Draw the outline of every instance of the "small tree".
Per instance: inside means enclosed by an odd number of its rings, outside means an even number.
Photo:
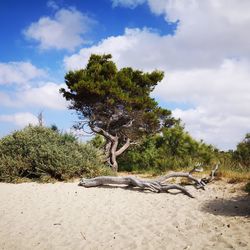
[[[117,156],[121,155],[131,144],[146,134],[153,134],[158,132],[164,127],[169,127],[173,125],[175,121],[171,116],[171,111],[159,107],[157,103],[150,95],[154,88],[164,77],[164,72],[156,70],[150,73],[146,73],[129,67],[118,70],[115,64],[111,59],[112,55],[91,55],[87,65],[84,69],[74,71],[70,71],[66,74],[65,79],[68,89],[62,88],[60,91],[66,99],[71,102],[70,109],[76,110],[80,120],[76,126],[77,128],[84,129],[84,125],[88,125],[92,132],[103,136],[106,141],[105,146],[105,150],[108,162],[114,171],[118,171],[118,165],[116,160]]]

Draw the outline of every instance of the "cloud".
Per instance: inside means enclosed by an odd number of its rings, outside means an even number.
[[[0,105],[8,107],[22,108],[27,107],[38,107],[42,109],[47,108],[54,110],[66,110],[68,104],[61,94],[59,93],[59,89],[66,86],[63,84],[59,84],[51,82],[44,82],[37,86],[33,87],[29,86],[24,89],[20,89],[9,93],[0,92]]]
[[[55,1],[49,0],[47,3],[47,7],[48,7],[54,10],[58,10],[59,8],[59,7],[56,3]]]
[[[202,1],[196,0],[182,0],[178,1],[164,0],[147,0],[153,14],[161,14],[165,16],[166,21],[171,22],[179,21],[174,39],[176,47],[177,47],[181,50],[190,51],[187,55],[192,55],[193,58],[189,57],[190,63],[195,59],[197,66],[199,62],[203,65],[204,61],[209,66],[215,66],[217,61],[220,65],[225,57],[228,58],[240,57],[249,59],[250,55],[250,47],[248,42],[250,38],[250,34],[246,31],[250,24],[250,17],[249,13],[250,5],[250,1],[224,0],[219,1],[207,0]]]
[[[146,2],[146,0],[111,0],[112,2],[113,7],[121,6],[126,7],[132,8],[132,9]]]
[[[46,72],[43,70],[38,68],[29,62],[25,62],[19,61],[21,62],[16,62],[0,63],[0,85],[3,84],[14,84],[23,85],[32,80],[42,77],[46,76]]]
[[[25,113],[17,113],[9,115],[0,115],[0,121],[3,122],[8,122],[13,123],[17,126],[21,128],[26,126],[30,124],[35,125],[39,124],[38,123],[38,118],[34,115],[33,114],[28,112],[23,112]]]
[[[185,122],[186,128],[196,139],[203,140],[207,143],[211,144],[222,150],[235,149],[237,144],[243,139],[245,134],[249,132],[249,128],[250,118],[246,116],[241,116],[233,114],[226,116],[216,114],[214,115],[208,110],[203,107],[197,107],[194,109],[185,110],[177,109],[173,110],[173,115],[176,117],[181,117]]]
[[[11,85],[11,88],[4,88],[0,93],[0,104],[1,106],[18,108],[25,107],[35,106],[43,108],[44,107],[52,109],[61,110],[66,109],[66,101],[59,92],[59,88],[65,87],[65,84],[60,84],[48,81],[46,81],[45,77],[48,78],[46,71],[38,68],[29,62],[14,62],[0,63],[0,85]]]
[[[17,98],[19,103],[24,106],[28,106],[32,105],[37,106],[42,108],[44,107],[57,110],[62,110],[67,108],[67,104],[65,99],[63,97],[59,92],[60,87],[61,88],[66,86],[63,84],[58,85],[58,84],[52,82],[48,82],[38,87],[32,87],[21,92],[17,93]]]
[[[163,0],[148,0],[147,2],[153,14],[162,15],[167,22],[178,22],[177,29],[173,35],[161,35],[149,28],[139,29],[125,29],[124,35],[108,37],[96,45],[82,49],[77,53],[64,58],[66,69],[78,69],[85,66],[89,57],[92,53],[111,53],[118,67],[131,66],[138,69],[147,70],[159,69],[164,70],[166,75],[164,81],[155,89],[154,96],[165,103],[174,102],[178,108],[173,110],[174,115],[182,118],[188,131],[197,138],[213,144],[222,149],[234,148],[249,130],[250,81],[250,33],[246,31],[250,25],[250,18],[249,13],[250,1],[223,0],[219,1],[206,0],[202,1],[194,0],[181,1]]]
[[[246,31],[250,24],[250,17],[249,13],[250,5],[250,1],[224,0],[220,1],[206,0],[202,1],[196,0],[182,0],[178,1],[170,0],[148,0],[147,2],[153,14],[165,16],[166,22],[178,22],[177,28],[173,36],[160,36],[156,34],[152,34],[152,30],[149,35],[154,35],[154,39],[150,40],[156,45],[145,50],[150,41],[140,39],[141,35],[137,32],[136,36],[138,40],[138,48],[134,48],[134,51],[140,50],[133,56],[137,58],[139,52],[142,64],[145,58],[149,55],[154,58],[158,57],[157,61],[164,60],[166,67],[171,68],[216,67],[219,66],[225,58],[250,58],[250,48],[249,43],[250,37],[250,33]],[[141,53],[144,48],[144,57]]]
[[[78,69],[84,67],[89,57],[93,53],[101,54],[108,53],[112,54],[113,58],[117,63],[119,67],[131,66],[143,69],[162,68],[168,66],[168,60],[171,65],[170,59],[166,58],[165,52],[168,48],[165,43],[166,43],[169,36],[161,36],[150,29],[146,28],[142,29],[132,29],[126,28],[124,35],[118,36],[112,36],[107,38],[103,40],[98,44],[94,46],[88,48],[84,48],[79,51],[79,53],[69,56],[65,57],[64,61],[66,69]]]
[[[73,8],[69,9],[61,9],[56,12],[54,17],[41,17],[38,21],[31,24],[28,28],[24,30],[24,34],[26,38],[36,40],[39,44],[39,48],[43,50],[50,49],[64,49],[72,51],[77,47],[87,42],[82,36],[88,32],[90,28],[94,23],[94,20]]]
[[[225,60],[221,66],[215,69],[211,68],[206,69],[180,70],[169,72],[167,77],[156,88],[154,92],[154,96],[161,100],[184,103],[194,108],[189,108],[185,110],[177,109],[173,110],[173,114],[184,121],[187,130],[197,139],[203,139],[207,142],[213,144],[218,147],[224,149],[234,148],[243,136],[249,131],[250,117],[250,109],[248,109],[250,102],[250,61]]]

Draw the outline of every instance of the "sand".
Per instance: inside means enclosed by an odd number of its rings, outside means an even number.
[[[88,188],[80,187],[75,183],[38,184],[34,183],[12,184],[0,183],[0,249],[114,249],[250,249],[250,197],[242,191],[236,191],[240,186],[221,182],[210,184],[205,191],[195,190],[192,186],[188,187],[197,198],[192,199],[182,194],[153,193],[114,187],[102,188]]]

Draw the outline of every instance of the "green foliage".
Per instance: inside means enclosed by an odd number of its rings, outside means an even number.
[[[157,160],[159,156],[155,143],[155,138],[153,137],[148,137],[143,139],[139,145],[136,145],[132,147],[121,156],[118,161],[120,166],[120,169],[124,171],[147,171],[151,169],[152,168],[156,168],[157,166]]]
[[[184,127],[179,124],[169,129],[164,129],[162,136],[158,137],[157,143],[157,147],[162,151],[162,154],[169,156],[181,158],[186,158],[187,156],[197,161],[201,161],[206,164],[209,164],[212,159],[213,155],[214,149],[211,145],[206,145],[205,143],[199,142],[193,139],[184,129]]]
[[[57,131],[40,126],[28,126],[22,130],[14,132],[14,133],[5,137],[0,140],[0,181],[13,182],[17,181],[20,178],[24,178],[41,180],[45,180],[50,178],[58,180],[66,180],[70,178],[79,177],[83,175],[88,176],[96,176],[102,174],[107,174],[108,168],[103,165],[103,156],[97,149],[90,145],[78,143],[75,137],[67,133],[61,134]]]
[[[60,91],[66,99],[72,103],[70,108],[77,111],[81,120],[87,119],[87,124],[92,128],[96,127],[105,131],[114,136],[118,136],[122,139],[129,138],[133,140],[140,138],[144,134],[149,134],[157,132],[163,126],[171,126],[175,121],[171,116],[171,111],[160,108],[157,103],[150,95],[154,88],[164,77],[164,73],[156,70],[150,73],[145,73],[141,71],[130,68],[123,68],[118,70],[115,64],[111,59],[111,55],[91,55],[86,68],[80,70],[68,72],[65,77],[65,81],[68,89],[61,89]],[[86,123],[79,123],[77,127],[81,128]],[[126,126],[130,121],[132,126]]]
[[[194,163],[201,162],[205,164],[210,164],[213,160],[215,156],[215,149],[211,145],[207,145],[201,142],[198,142],[191,137],[184,129],[181,125],[177,124],[171,128],[165,128],[162,133],[152,137],[145,137],[141,144],[136,146],[129,150],[119,159],[119,163],[122,170],[131,171],[153,171],[159,173],[161,173],[171,169],[187,168],[196,164]]]
[[[96,148],[100,149],[104,149],[103,148],[105,144],[105,140],[103,136],[96,134],[98,135],[96,135],[87,143],[89,144]]]
[[[233,158],[241,163],[246,166],[250,167],[250,133],[247,133],[243,141],[238,144],[237,147],[236,151],[233,154]]]

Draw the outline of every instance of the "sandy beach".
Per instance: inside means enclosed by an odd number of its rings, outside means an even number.
[[[238,190],[240,186],[218,181],[207,186],[206,190],[196,190],[191,186],[187,188],[197,197],[192,199],[182,194],[174,194],[142,192],[125,188],[108,187],[104,188],[86,188],[77,186],[77,182],[73,183],[40,184],[34,183],[12,184],[0,183],[0,249],[8,250],[13,249],[125,249],[250,249],[250,197],[243,192]]]

